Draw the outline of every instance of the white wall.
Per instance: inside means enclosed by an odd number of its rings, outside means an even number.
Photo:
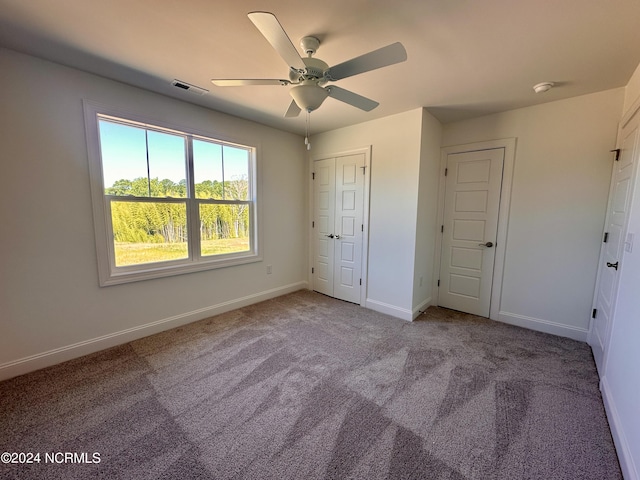
[[[306,286],[306,204],[305,149],[300,137],[18,53],[0,48],[0,69],[2,76],[0,123],[0,226],[0,379],[5,378],[174,326]],[[98,282],[82,102],[84,98],[155,118],[258,145],[261,177],[262,241],[264,261],[235,267],[100,288]],[[273,274],[266,275],[266,264],[273,265]]]
[[[635,102],[640,101],[640,63],[634,73],[630,79],[625,89],[624,105],[623,110],[625,114],[630,111],[631,108]]]
[[[638,347],[640,338],[640,168],[637,169],[627,232],[634,234],[635,241],[631,252],[624,252],[620,261],[621,265],[618,294],[609,345],[606,349],[605,369],[601,384],[604,399],[625,478],[629,480],[640,479],[640,413],[638,400],[640,399],[640,351]],[[631,115],[631,107],[640,103],[640,65],[626,88],[625,97],[625,117]],[[634,115],[640,115],[639,111]]]
[[[369,248],[366,307],[410,320],[413,314],[414,266],[416,247],[416,226],[418,211],[418,200],[423,108],[316,135],[312,138],[314,155],[320,155],[338,153],[360,147],[372,145],[369,234]]]
[[[423,111],[418,201],[418,212],[416,232],[416,249],[414,265],[414,276],[413,307],[414,315],[432,303],[434,258],[436,239],[438,232],[437,217],[438,193],[440,173],[440,146],[442,134],[442,124],[425,109]]]
[[[443,127],[443,147],[510,137],[517,137],[516,153],[500,314],[500,320],[585,341],[587,336],[613,156],[608,152],[615,147],[616,129],[621,113],[624,89],[615,89],[598,93],[448,124]]]

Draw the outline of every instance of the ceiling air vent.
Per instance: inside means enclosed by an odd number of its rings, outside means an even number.
[[[175,79],[170,83],[174,86],[189,92],[201,95],[208,93],[208,90],[202,88],[176,79]]]

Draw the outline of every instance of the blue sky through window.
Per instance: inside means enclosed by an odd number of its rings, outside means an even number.
[[[168,179],[175,183],[186,179],[186,147],[185,136],[148,130],[145,140],[145,129],[101,119],[99,124],[104,186],[109,187],[119,180],[133,180],[137,178],[157,178],[161,180]],[[249,153],[246,149],[195,139],[193,143],[194,153],[194,166],[195,184],[206,180],[223,181],[223,157],[224,159],[224,181],[248,177],[249,167]],[[147,141],[148,143],[149,163],[147,172]]]

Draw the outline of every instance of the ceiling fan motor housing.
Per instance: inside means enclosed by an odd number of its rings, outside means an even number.
[[[321,83],[326,83],[326,79],[324,77],[324,73],[329,67],[327,63],[319,59],[310,57],[302,58],[302,59],[306,67],[302,73],[292,68],[290,69],[289,76],[292,83],[297,83],[308,80],[317,80]]]

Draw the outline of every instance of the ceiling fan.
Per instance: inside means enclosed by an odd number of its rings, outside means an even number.
[[[372,111],[379,103],[348,90],[332,85],[325,86],[328,82],[332,82],[380,68],[405,61],[407,56],[404,46],[399,42],[381,48],[331,67],[322,60],[313,57],[321,42],[316,38],[309,36],[302,38],[300,43],[307,57],[301,57],[276,17],[270,12],[250,12],[248,17],[272,46],[289,66],[289,79],[213,79],[212,83],[217,86],[279,85],[283,86],[294,85],[289,91],[293,99],[284,117],[297,117],[302,110],[309,112],[317,109],[328,96],[366,111]]]

